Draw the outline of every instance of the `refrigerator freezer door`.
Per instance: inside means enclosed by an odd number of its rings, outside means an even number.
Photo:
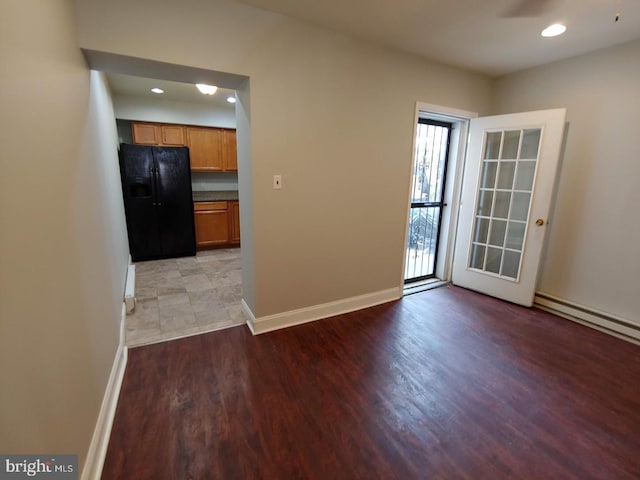
[[[195,255],[195,237],[194,218],[189,157],[188,149],[184,147],[152,147],[157,170],[156,183],[157,192],[159,230],[163,254],[167,256]]]
[[[136,145],[122,144],[120,150],[120,167],[130,251],[134,261],[157,257],[162,254],[162,247],[160,237],[154,177],[155,169],[152,152],[149,147]]]

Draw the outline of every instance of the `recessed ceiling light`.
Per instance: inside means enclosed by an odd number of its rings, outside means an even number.
[[[233,103],[231,104],[236,103],[236,98],[231,96],[230,96],[227,98],[227,102],[231,103]]]
[[[565,25],[559,24],[553,24],[545,28],[540,34],[544,37],[552,37],[557,36],[562,34],[566,31],[567,27]]]
[[[205,84],[196,84],[196,86],[201,93],[207,95],[213,95],[217,90],[217,86],[213,86]]]
[[[156,88],[152,88],[151,91],[152,92],[156,94],[161,94],[165,91],[159,88],[155,87]]]

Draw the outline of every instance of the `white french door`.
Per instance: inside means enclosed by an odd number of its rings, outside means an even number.
[[[547,110],[479,118],[470,120],[470,137],[466,162],[452,275],[452,283],[526,306],[532,306],[540,260],[563,136],[566,109]]]

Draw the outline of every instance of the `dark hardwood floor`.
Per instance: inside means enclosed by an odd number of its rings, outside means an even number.
[[[444,287],[362,311],[254,337],[245,326],[131,350],[103,473],[103,479],[520,479],[640,479],[640,347],[535,309],[525,309],[455,287]]]

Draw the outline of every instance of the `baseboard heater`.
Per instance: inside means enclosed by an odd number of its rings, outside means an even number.
[[[134,312],[136,302],[135,293],[135,265],[131,264],[128,266],[125,286],[125,290],[124,301],[125,305],[127,314]]]
[[[635,343],[640,343],[640,324],[624,319],[555,297],[546,293],[536,292],[534,303],[536,307],[565,318],[602,331]]]

